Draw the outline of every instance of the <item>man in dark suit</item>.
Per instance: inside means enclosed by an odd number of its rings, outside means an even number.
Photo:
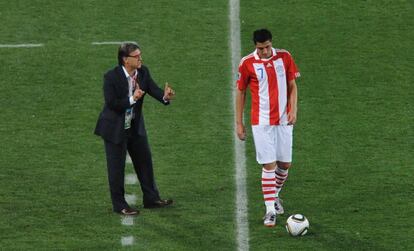
[[[165,105],[168,105],[175,94],[166,82],[164,90],[160,89],[153,80],[147,67],[142,64],[141,50],[137,44],[133,43],[123,43],[118,50],[118,61],[119,65],[107,72],[104,76],[104,83],[103,88],[105,103],[102,111],[99,116],[95,130],[95,134],[101,136],[104,141],[107,163],[108,176],[111,198],[114,212],[126,215],[137,215],[139,211],[130,207],[126,201],[124,195],[124,184],[126,151],[128,151],[139,180],[143,194],[143,200],[144,208],[166,207],[174,202],[171,200],[165,200],[161,199],[155,182],[150,149],[146,133],[142,111],[143,100],[146,94],[148,94]]]

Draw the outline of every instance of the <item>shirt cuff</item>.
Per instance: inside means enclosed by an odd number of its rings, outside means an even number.
[[[133,97],[134,96],[130,96],[129,99],[130,105],[132,105],[136,103],[136,102]]]
[[[165,99],[165,97],[163,97],[163,101],[166,105],[167,104],[171,101]]]

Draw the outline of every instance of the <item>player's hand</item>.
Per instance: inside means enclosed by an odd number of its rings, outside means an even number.
[[[292,112],[292,111],[288,113],[288,119],[287,117],[288,121],[288,125],[294,125],[296,122],[296,118],[297,120],[296,116],[296,112]]]
[[[165,83],[164,92],[164,100],[169,101],[175,97],[175,91],[170,87],[168,82]]]
[[[145,91],[141,90],[140,88],[136,88],[134,92],[133,97],[135,101],[140,100],[138,99],[142,98],[143,95],[144,97]]]
[[[237,123],[236,129],[237,135],[239,139],[244,141],[246,138],[246,133],[245,126],[242,124]]]

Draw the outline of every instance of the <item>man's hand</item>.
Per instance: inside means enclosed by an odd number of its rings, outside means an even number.
[[[134,92],[133,97],[134,101],[136,101],[140,99],[145,93],[145,91],[143,91],[139,88],[136,88]]]
[[[288,121],[288,125],[294,125],[296,122],[296,112],[292,111],[291,111],[287,114],[288,118],[287,117]]]
[[[237,123],[236,125],[236,129],[237,135],[239,139],[244,141],[246,139],[246,135],[245,126],[244,127],[243,123]]]
[[[164,94],[164,100],[169,101],[175,97],[175,91],[170,87],[168,82],[165,83]]]

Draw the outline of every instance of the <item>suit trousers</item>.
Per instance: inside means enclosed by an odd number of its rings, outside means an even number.
[[[138,177],[143,195],[143,203],[145,204],[160,200],[159,192],[155,182],[151,153],[148,141],[147,136],[138,135],[133,129],[130,129],[126,131],[126,140],[119,144],[115,144],[105,140],[104,142],[107,162],[108,178],[111,198],[114,212],[120,212],[122,209],[130,207],[129,206],[125,199],[125,191],[124,187],[126,152],[127,150],[132,160],[134,169]]]

